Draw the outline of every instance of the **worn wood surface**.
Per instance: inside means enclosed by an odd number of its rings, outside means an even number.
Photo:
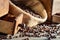
[[[8,14],[9,8],[9,0],[0,0],[0,17],[4,16],[4,15]]]
[[[18,31],[19,30],[18,25],[21,24],[22,24],[23,14],[20,14],[20,15],[16,17],[13,15],[9,13],[7,14],[9,15],[6,15],[1,18],[0,19],[3,21],[0,21],[0,29],[1,27],[0,32],[8,34],[16,34]]]
[[[14,23],[13,22],[3,21],[5,20],[0,20],[0,32],[10,34],[12,34],[13,30]]]
[[[23,20],[23,14],[21,14],[17,17],[16,17],[15,21],[16,21],[15,25],[14,34],[16,34],[17,33],[19,29],[18,25],[21,24],[22,24]]]
[[[60,0],[54,0],[53,3],[52,15],[52,20],[53,18],[52,22],[60,23]]]
[[[52,16],[52,22],[59,23],[60,23],[60,13],[58,13]]]
[[[60,0],[53,0],[53,4],[52,15],[57,14],[55,13],[60,13]]]

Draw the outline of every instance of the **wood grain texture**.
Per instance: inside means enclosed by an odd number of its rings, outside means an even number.
[[[52,22],[60,23],[60,0],[55,0],[53,1],[53,5],[52,16],[52,20],[53,18]]]
[[[58,13],[52,16],[52,22],[59,23],[60,23],[60,13]]]
[[[52,15],[57,14],[55,13],[60,13],[60,0],[54,0],[53,2],[53,6]]]
[[[10,34],[12,34],[13,30],[14,23],[2,20],[0,20],[0,32]]]
[[[8,14],[9,8],[9,0],[0,0],[0,17],[4,16],[4,15]]]
[[[1,27],[0,32],[7,34],[16,34],[17,33],[19,29],[18,25],[21,24],[22,24],[23,14],[21,14],[18,16],[14,18],[15,17],[11,17],[15,15],[9,14],[1,18],[0,19],[1,19],[0,22],[0,29]]]

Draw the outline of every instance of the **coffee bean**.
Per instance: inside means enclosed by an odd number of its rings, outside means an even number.
[[[29,40],[29,38],[24,38],[26,39],[21,39],[24,40]]]
[[[7,35],[7,39],[12,39],[12,35]]]
[[[17,34],[20,34],[18,35],[13,37],[12,35],[13,38],[24,37],[46,37],[50,40],[51,39],[56,38],[57,35],[60,35],[60,31],[59,27],[58,27],[54,24],[56,26],[51,27],[53,26],[49,25],[48,26],[44,24],[45,25],[36,25],[36,27],[24,27],[20,29],[20,32],[19,30]],[[16,35],[16,34],[15,33],[15,35]]]

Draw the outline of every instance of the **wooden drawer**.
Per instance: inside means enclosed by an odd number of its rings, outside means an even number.
[[[0,19],[0,29],[1,27],[0,32],[8,34],[16,34],[17,33],[19,29],[18,25],[22,23],[23,15],[24,14],[20,14],[20,15],[16,17],[13,15],[10,14],[6,15],[1,18]]]
[[[0,0],[0,17],[4,16],[4,15],[8,14],[9,8],[9,0]]]

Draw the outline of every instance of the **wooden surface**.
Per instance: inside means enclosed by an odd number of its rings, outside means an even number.
[[[53,18],[51,19],[53,19],[52,22],[60,23],[60,0],[54,0],[53,3],[52,15]],[[56,15],[57,14],[59,15]]]
[[[0,0],[0,17],[4,16],[4,15],[8,14],[9,6],[9,0]]]
[[[55,13],[60,13],[60,0],[54,0],[53,2],[53,6],[52,15],[57,14]]]
[[[19,14],[19,15],[15,16],[16,14],[15,14],[16,12],[13,11],[10,11],[14,13],[9,13],[8,14],[0,18],[1,20],[4,20],[2,22],[0,22],[0,25],[1,27],[0,27],[1,29],[0,30],[4,29],[3,31],[0,31],[0,32],[2,32],[2,33],[6,33],[6,34],[14,34],[18,32],[18,30],[19,29],[18,26],[21,23],[22,24],[23,14]],[[10,29],[7,31],[6,29]],[[4,21],[6,21],[5,23]],[[12,24],[12,25],[9,24]],[[4,27],[6,27],[4,28]],[[11,28],[12,27],[12,29]],[[14,24],[13,23],[14,23]],[[13,26],[12,26],[13,25]],[[12,31],[11,31],[12,30]]]
[[[60,13],[56,13],[58,14],[54,14],[52,17],[52,22],[59,23],[60,23]]]
[[[19,29],[18,25],[21,24],[22,24],[23,18],[23,14],[21,14],[17,17],[16,17],[15,21],[16,21],[15,25],[14,34],[16,34],[17,33]]]
[[[23,14],[21,14],[18,16],[14,18],[15,17],[11,17],[14,15],[9,14],[1,18],[0,19],[1,19],[0,22],[0,29],[1,27],[0,32],[7,34],[16,34],[17,33],[19,29],[18,25],[21,24],[22,24]]]
[[[0,32],[10,34],[12,34],[14,23],[2,20],[0,20]]]

